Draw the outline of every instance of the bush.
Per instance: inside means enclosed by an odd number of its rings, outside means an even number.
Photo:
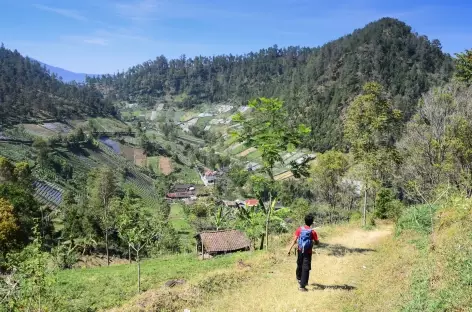
[[[404,211],[397,221],[396,230],[397,235],[401,234],[404,230],[412,230],[420,233],[427,234],[431,233],[431,209],[429,205],[420,205],[416,206],[413,206]],[[437,210],[437,206],[432,206],[433,214]]]
[[[60,269],[69,269],[73,267],[73,265],[77,263],[78,259],[78,253],[74,251],[72,247],[67,245],[59,245],[51,250],[52,261],[53,261],[54,266]]]
[[[351,213],[350,217],[350,221],[360,221],[362,218],[362,213],[358,211],[354,211],[356,212]]]
[[[392,219],[397,220],[400,215],[401,211],[402,211],[403,205],[399,200],[395,199],[395,195],[391,189],[383,188],[377,193],[375,206],[376,208],[374,214],[375,217],[381,219]]]

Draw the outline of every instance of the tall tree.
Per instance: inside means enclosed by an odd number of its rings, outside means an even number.
[[[258,98],[249,102],[249,105],[253,110],[249,118],[241,113],[236,114],[233,119],[237,123],[241,125],[241,130],[233,133],[237,140],[249,148],[257,148],[261,155],[263,164],[256,174],[251,177],[252,186],[255,193],[266,216],[265,227],[266,248],[268,248],[270,220],[276,200],[276,189],[274,175],[274,168],[277,163],[285,163],[282,157],[282,153],[294,151],[296,147],[300,145],[304,136],[311,132],[304,124],[292,124],[288,123],[288,113],[283,101],[278,99],[262,98]],[[299,164],[292,162],[290,165],[297,175],[300,172],[304,172]]]
[[[344,126],[344,133],[352,151],[356,162],[363,164],[365,172],[363,178],[366,197],[368,184],[373,190],[381,186],[389,187],[389,181],[392,181],[392,170],[399,161],[399,155],[395,145],[401,131],[402,123],[402,112],[394,108],[392,103],[387,97],[381,85],[375,82],[371,82],[364,85],[362,94],[355,98],[348,108],[346,114]]]
[[[348,169],[348,161],[345,155],[340,152],[332,150],[333,151],[328,151],[322,154],[317,154],[317,159],[311,170],[312,177],[315,183],[315,187],[319,192],[324,201],[330,206],[330,221],[333,222],[333,215],[336,208],[340,201],[342,186],[342,180]]]
[[[101,210],[100,215],[101,222],[105,238],[105,244],[107,259],[107,265],[109,265],[109,233],[113,226],[113,216],[110,211],[110,205],[112,198],[116,196],[119,188],[117,176],[115,174],[112,168],[105,167],[100,169],[92,176],[93,182],[93,187],[92,191],[93,201]]]
[[[162,233],[164,220],[157,217],[153,217],[148,213],[146,213],[143,206],[133,206],[131,210],[130,207],[126,207],[122,212],[118,218],[118,228],[120,237],[127,242],[130,248],[135,251],[137,266],[138,293],[140,293],[141,287],[141,262],[140,254],[150,243],[154,239],[159,239],[159,234]]]
[[[458,79],[459,80],[468,83],[472,83],[472,49],[470,50],[466,50],[465,52],[461,53],[457,53],[455,54],[457,58],[456,61],[456,70],[455,75]]]

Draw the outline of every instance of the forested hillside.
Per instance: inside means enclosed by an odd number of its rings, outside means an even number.
[[[440,42],[415,33],[405,23],[389,18],[384,18],[337,40],[315,48],[294,47],[282,48],[274,47],[243,55],[222,55],[211,57],[182,58],[169,60],[162,56],[117,74],[88,79],[89,84],[97,84],[113,98],[154,104],[156,98],[167,99],[172,95],[181,107],[189,107],[202,102],[218,102],[232,100],[243,103],[256,96],[279,97],[286,101],[290,109],[292,119],[301,120],[311,127],[313,135],[304,143],[307,147],[317,150],[324,150],[339,144],[341,136],[339,117],[343,109],[360,91],[363,83],[374,80],[386,86],[396,105],[409,118],[414,111],[418,98],[433,85],[446,81],[451,77],[453,65],[451,57],[442,53]]]
[[[37,62],[28,58],[23,57],[20,53],[7,49],[2,45],[0,49],[0,123],[4,125],[37,119],[51,118],[56,119],[78,117],[86,115],[91,116],[114,114],[113,105],[108,101],[104,100],[102,95],[94,87],[70,83],[66,84],[50,73]]]

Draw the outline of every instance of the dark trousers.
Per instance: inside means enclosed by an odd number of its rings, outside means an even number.
[[[302,252],[298,251],[297,265],[296,274],[297,280],[301,281],[300,282],[300,287],[304,287],[308,284],[310,271],[311,269],[312,254],[304,253],[300,253]]]

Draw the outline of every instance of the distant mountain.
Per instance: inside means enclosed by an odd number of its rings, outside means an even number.
[[[57,67],[52,66],[39,61],[38,61],[40,64],[46,67],[46,69],[52,73],[54,73],[60,77],[62,77],[63,82],[70,82],[75,81],[81,83],[85,82],[86,75],[87,76],[91,76],[95,77],[101,75],[91,74],[77,73],[73,72]]]

